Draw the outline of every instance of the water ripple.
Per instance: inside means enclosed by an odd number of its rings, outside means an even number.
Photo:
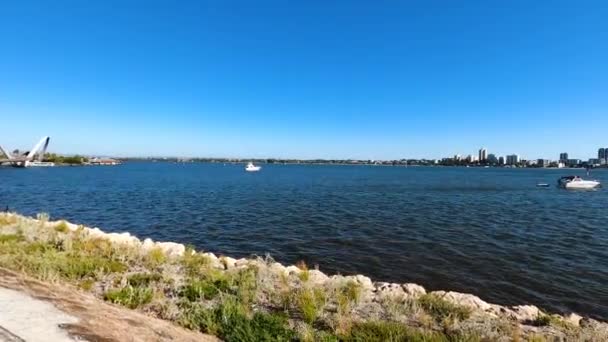
[[[186,243],[221,254],[243,256],[270,254],[281,262],[292,263],[302,259],[327,271],[344,274],[365,273],[378,280],[419,283],[431,289],[446,289],[475,293],[489,301],[505,304],[533,303],[550,310],[573,311],[608,320],[608,209],[608,191],[568,192],[553,188],[539,189],[534,186],[539,182],[554,182],[563,172],[559,170],[535,170],[424,168],[268,165],[259,174],[245,174],[241,165],[199,164],[132,163],[117,167],[0,169],[0,181],[3,185],[0,204],[26,214],[42,212],[112,231],[129,231],[142,237]],[[608,184],[608,171],[597,171],[593,176]]]

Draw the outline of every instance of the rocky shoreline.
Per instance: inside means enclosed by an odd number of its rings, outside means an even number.
[[[239,287],[245,286],[240,277],[250,270],[254,270],[254,291],[239,303],[246,309],[245,317],[253,317],[257,313],[285,312],[289,329],[295,332],[294,339],[305,340],[319,340],[331,335],[338,340],[348,340],[347,336],[367,322],[390,322],[406,326],[417,334],[428,333],[437,337],[467,336],[475,340],[594,341],[608,341],[608,324],[573,313],[567,315],[549,314],[534,305],[505,306],[489,303],[474,295],[449,291],[428,291],[418,284],[375,282],[363,275],[346,276],[326,274],[316,269],[309,269],[303,264],[285,266],[268,258],[236,259],[207,252],[197,252],[181,244],[170,242],[156,242],[149,239],[142,240],[128,233],[107,233],[97,228],[90,228],[63,221],[49,221],[47,217],[29,218],[14,213],[0,214],[0,236],[21,236],[24,245],[40,241],[60,246],[57,253],[73,253],[74,245],[83,241],[108,241],[112,252],[107,255],[127,265],[119,271],[108,271],[103,274],[87,274],[79,278],[66,277],[73,283],[93,283],[83,288],[99,297],[131,307],[107,294],[135,288],[131,279],[138,274],[161,274],[165,280],[154,285],[146,284],[153,295],[151,299],[133,307],[163,319],[171,320],[186,327],[215,335],[214,328],[204,324],[197,325],[185,319],[202,309],[209,310],[226,304],[224,293],[237,294],[235,298],[244,298]],[[12,264],[29,256],[9,253],[4,258],[0,253],[0,265],[46,280],[30,268]],[[223,339],[232,340],[225,328],[217,330]],[[122,248],[129,251],[128,257],[120,255]],[[59,272],[59,280],[67,278]]]

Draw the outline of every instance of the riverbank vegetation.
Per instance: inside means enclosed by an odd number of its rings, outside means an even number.
[[[77,155],[73,156],[63,156],[52,153],[45,153],[43,160],[46,162],[52,162],[56,164],[71,165],[82,165],[89,161],[86,157]]]
[[[61,221],[51,223],[45,214],[33,219],[11,214],[0,214],[0,266],[21,272],[45,281],[71,284],[106,301],[168,320],[186,328],[214,335],[226,341],[536,341],[571,340],[600,341],[608,340],[608,325],[590,319],[546,314],[530,306],[511,308],[485,303],[475,296],[442,291],[427,293],[422,287],[412,284],[373,283],[365,276],[328,276],[300,262],[297,266],[284,267],[268,257],[237,260],[194,251],[181,245],[143,242],[127,235],[110,234]]]

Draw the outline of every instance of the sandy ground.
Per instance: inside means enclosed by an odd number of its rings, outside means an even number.
[[[215,337],[194,332],[176,326],[169,322],[147,316],[138,312],[109,304],[99,300],[91,295],[78,290],[71,286],[43,283],[0,267],[0,342],[39,342],[104,341],[219,341]]]

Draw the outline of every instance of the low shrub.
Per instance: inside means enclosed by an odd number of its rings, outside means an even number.
[[[23,241],[23,236],[16,234],[0,234],[0,243],[12,243],[19,242]]]
[[[149,267],[151,268],[155,268],[160,266],[161,265],[166,262],[167,258],[166,254],[164,252],[161,248],[157,247],[155,247],[150,250],[147,255],[147,262]]]
[[[435,318],[439,322],[440,322],[449,317],[461,320],[465,320],[469,318],[471,313],[470,309],[450,302],[434,294],[426,294],[418,298],[419,305]]]
[[[135,287],[131,286],[127,286],[123,288],[118,290],[111,290],[105,293],[104,299],[113,303],[125,306],[131,309],[137,308],[148,303],[152,300],[153,294],[152,290],[148,288]]]
[[[146,287],[153,283],[158,282],[162,280],[162,275],[158,273],[135,273],[137,274],[130,275],[127,279],[128,284],[134,287]]]
[[[54,230],[57,232],[63,233],[67,233],[69,232],[69,228],[66,222],[64,221],[62,221],[55,225]]]
[[[325,304],[326,298],[325,294],[322,289],[314,288],[316,289],[301,289],[296,292],[296,299],[293,301],[296,303],[304,321],[309,324],[313,324],[321,314],[323,310]]]
[[[211,309],[204,308],[199,304],[189,304],[184,308],[182,308],[182,314],[178,321],[182,326],[190,329],[197,330],[217,336],[223,340],[230,342],[233,341],[246,342],[269,341],[292,341],[295,337],[295,333],[289,329],[286,317],[282,315],[257,312],[250,317],[246,314],[247,310],[235,297],[228,297],[218,307]]]
[[[229,290],[228,284],[225,279],[218,279],[214,280],[206,279],[201,280],[192,280],[184,286],[180,292],[180,296],[186,298],[190,301],[196,301],[200,299],[205,299],[209,300],[215,298],[221,291],[225,292]]]
[[[0,226],[5,226],[17,223],[17,216],[2,214],[0,214]]]
[[[90,291],[93,287],[95,285],[95,281],[92,279],[83,279],[78,285],[78,287],[86,291]]]
[[[477,342],[481,339],[473,335],[467,335],[459,334],[447,335],[441,332],[416,330],[400,323],[384,321],[370,321],[368,322],[355,324],[348,335],[339,336],[339,340],[345,342]]]
[[[185,253],[181,259],[181,263],[185,270],[187,275],[191,277],[198,277],[203,276],[208,273],[210,268],[211,262],[210,258],[204,255],[191,251]]]
[[[299,272],[298,277],[302,282],[306,282],[308,281],[310,277],[310,273],[308,267],[305,262],[301,260],[296,263],[296,267],[300,269],[300,274]]]
[[[356,324],[352,327],[349,335],[345,336],[341,336],[340,341],[367,342],[372,342],[376,341],[381,342],[416,341],[424,341],[421,339],[416,339],[418,334],[413,332],[406,326],[402,324],[391,322],[369,322]]]
[[[252,304],[255,299],[257,294],[257,270],[251,267],[242,270],[232,275],[231,280],[231,286],[234,290],[233,294],[234,293],[237,297],[240,302],[246,305]]]
[[[59,261],[57,265],[61,275],[69,279],[81,279],[85,277],[95,277],[97,272],[110,273],[122,273],[128,268],[120,262],[103,258],[91,256],[68,256],[64,258],[59,258]],[[60,259],[66,259],[61,261]]]
[[[563,320],[560,316],[555,315],[551,315],[543,313],[540,313],[537,318],[527,323],[531,325],[539,327],[550,326],[556,327],[565,330],[572,330],[577,327],[573,324]]]

